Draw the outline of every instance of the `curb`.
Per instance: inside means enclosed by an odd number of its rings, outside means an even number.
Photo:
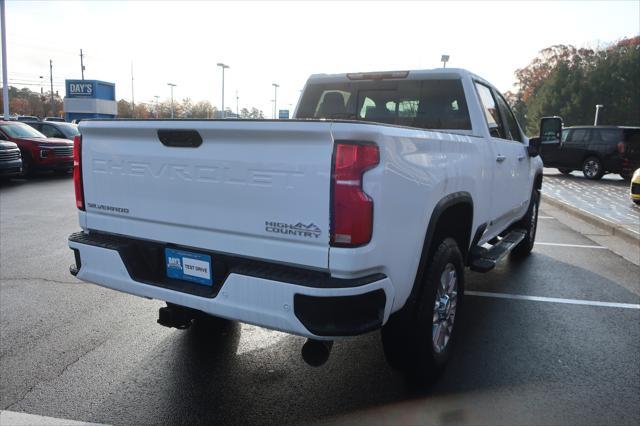
[[[542,200],[552,206],[571,214],[592,225],[604,230],[614,236],[619,237],[629,243],[640,246],[640,233],[633,231],[602,217],[593,214],[577,207],[546,194],[542,193]]]

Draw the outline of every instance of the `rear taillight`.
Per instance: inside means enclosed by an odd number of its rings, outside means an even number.
[[[83,184],[82,179],[81,156],[81,151],[82,139],[80,135],[74,137],[73,156],[73,178],[75,190],[76,204],[77,208],[81,210],[85,210],[84,201]]]
[[[372,234],[373,218],[373,200],[362,190],[362,174],[379,163],[379,151],[378,146],[373,144],[337,142],[334,147],[334,160],[332,176],[332,209],[331,216],[332,220],[330,241],[332,246],[349,247],[359,246],[369,242]]]
[[[620,154],[624,154],[625,150],[625,143],[623,142],[619,142],[617,145],[617,149],[619,153]]]

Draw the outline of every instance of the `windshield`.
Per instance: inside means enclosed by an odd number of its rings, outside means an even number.
[[[61,132],[68,138],[72,138],[81,134],[78,130],[77,125],[69,123],[57,123],[56,125]]]
[[[25,124],[19,123],[13,123],[9,124],[4,124],[0,125],[0,127],[4,133],[13,138],[46,138],[46,136],[41,133],[30,126]]]
[[[470,130],[471,126],[467,105],[462,85],[460,80],[440,79],[431,79],[419,81],[366,81],[342,83],[310,84],[304,91],[297,118],[332,119],[343,119],[375,122],[430,129],[447,129]]]

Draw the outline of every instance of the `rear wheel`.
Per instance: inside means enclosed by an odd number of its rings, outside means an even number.
[[[599,158],[593,156],[585,159],[582,167],[583,175],[588,179],[593,180],[597,180],[601,179],[604,174],[604,171],[602,163]]]
[[[525,230],[526,232],[525,238],[512,250],[512,255],[519,257],[524,257],[529,255],[533,248],[537,229],[538,211],[540,199],[540,193],[537,189],[532,192],[532,194],[528,210],[525,216],[516,226],[517,227]]]
[[[421,387],[427,386],[435,380],[443,370],[451,354],[456,337],[455,323],[459,314],[464,290],[464,269],[462,255],[454,239],[446,238],[438,246],[426,270],[426,277],[423,283],[422,292],[417,301],[413,312],[407,313],[403,319],[399,318],[392,319],[382,330],[383,344],[387,360],[391,366],[404,372],[411,383]]]
[[[558,169],[560,173],[567,175],[572,173],[573,169],[561,168]]]

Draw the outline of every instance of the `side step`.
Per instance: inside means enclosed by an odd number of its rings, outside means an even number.
[[[498,242],[490,248],[486,248],[479,246],[474,247],[471,251],[471,256],[470,269],[477,272],[487,272],[495,268],[497,262],[505,256],[523,240],[526,235],[526,231],[521,229],[515,229],[511,231]]]

